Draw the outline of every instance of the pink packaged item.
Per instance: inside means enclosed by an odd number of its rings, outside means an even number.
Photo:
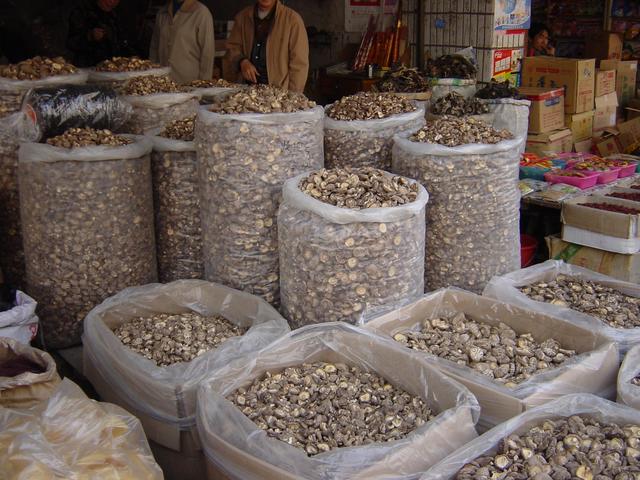
[[[563,175],[563,171],[551,171],[544,174],[545,181],[551,184],[561,183],[574,186],[583,189],[591,188],[596,185],[601,172],[590,173],[588,172],[580,172],[586,175],[582,177],[574,176],[567,176]]]

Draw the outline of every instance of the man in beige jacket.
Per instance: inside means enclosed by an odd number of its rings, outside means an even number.
[[[151,60],[166,66],[170,66],[172,70],[172,78],[177,82],[183,84],[199,79],[212,79],[215,52],[213,18],[208,8],[197,0],[170,0],[168,4],[158,12],[152,37],[149,56]]]
[[[257,0],[256,4],[245,8],[237,14],[231,34],[227,41],[226,63],[231,67],[231,75],[226,75],[228,80],[235,81],[242,79],[246,82],[254,84],[258,83],[269,84],[298,92],[303,92],[307,80],[309,65],[309,46],[305,27],[302,19],[298,13],[282,4],[279,0]]]

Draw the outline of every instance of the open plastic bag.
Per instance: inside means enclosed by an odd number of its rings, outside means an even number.
[[[97,71],[94,69],[88,69],[88,81],[93,84],[97,84],[114,88],[118,88],[122,86],[131,79],[143,76],[163,76],[170,75],[171,71],[171,67],[161,67],[152,69],[136,71],[118,72]]]
[[[165,283],[180,279],[201,279],[204,275],[204,264],[202,252],[202,233],[200,217],[200,203],[195,145],[193,141],[182,141],[152,135],[153,150],[151,157],[154,203],[157,260],[159,281]]]
[[[244,357],[250,357],[261,348],[289,332],[289,328],[284,318],[267,303],[255,296],[219,285],[200,280],[181,280],[166,284],[154,284],[126,289],[94,308],[86,317],[83,339],[85,363],[85,374],[103,396],[103,389],[126,402],[124,406],[178,430],[187,430],[195,425],[196,393],[200,382],[231,361]],[[192,311],[205,315],[221,315],[234,324],[249,328],[244,335],[228,339],[218,347],[199,356],[190,362],[161,367],[126,347],[113,332],[115,328],[136,317],[165,313],[178,313]],[[150,428],[146,433],[155,441],[163,445],[163,439]]]
[[[20,146],[19,157],[20,200],[26,265],[28,291],[38,301],[40,318],[45,342],[48,348],[62,348],[79,343],[84,316],[98,303],[128,286],[151,283],[157,280],[155,252],[150,160],[151,142],[144,137],[133,137],[134,143],[124,146],[96,146],[66,149],[45,144],[25,143]]]
[[[89,400],[79,387],[68,379],[64,379],[48,400],[31,410],[14,410],[0,407],[0,464],[4,478],[38,480],[60,478],[78,480],[112,479],[116,480],[162,480],[163,475],[152,455],[140,423],[136,418],[117,406]]]
[[[435,102],[438,98],[443,97],[450,93],[454,92],[459,94],[466,98],[474,97],[477,89],[477,83],[475,79],[443,78],[431,78],[430,80],[432,91],[431,103]]]
[[[148,133],[162,128],[173,121],[196,115],[199,107],[199,95],[192,92],[185,92],[181,93],[162,93],[147,95],[128,95],[120,97],[133,108],[133,114],[126,127],[127,132],[135,134],[141,134]]]
[[[392,172],[418,180],[430,194],[427,223],[425,266],[425,290],[430,291],[449,286],[455,286],[479,293],[493,276],[509,272],[520,267],[520,234],[519,230],[520,196],[518,185],[520,155],[519,150],[524,139],[507,140],[493,145],[485,144],[471,144],[455,147],[410,141],[407,135],[396,135],[394,139]]]
[[[640,374],[640,344],[628,350],[625,356],[619,371],[617,386],[617,400],[618,402],[640,410],[640,386],[632,384],[631,381]]]
[[[515,138],[527,138],[529,119],[529,109],[531,102],[528,100],[520,100],[509,98],[503,98],[501,99],[479,99],[480,102],[487,104],[493,117],[491,124],[497,130],[501,130],[505,129],[511,132]],[[524,148],[524,142],[521,147]]]
[[[576,393],[591,393],[610,398],[614,398],[618,363],[618,349],[604,335],[581,326],[567,324],[561,320],[454,288],[437,290],[410,304],[367,322],[364,328],[396,343],[398,347],[435,366],[467,387],[477,398],[481,406],[480,426],[484,429],[491,428],[526,409],[548,402],[567,394]],[[470,367],[423,351],[410,349],[392,339],[397,333],[420,330],[425,319],[449,318],[463,312],[467,318],[495,326],[504,323],[518,333],[531,333],[539,343],[551,338],[559,341],[563,348],[575,350],[577,355],[554,368],[534,374],[528,379],[510,388]]]
[[[420,477],[420,480],[444,480],[455,479],[458,472],[462,467],[481,456],[495,453],[501,440],[512,434],[521,434],[544,421],[570,417],[574,415],[592,416],[600,422],[616,423],[623,427],[628,424],[640,425],[640,412],[632,409],[589,394],[573,394],[527,411],[492,429],[469,443],[444,459]]]
[[[419,296],[424,292],[425,210],[429,195],[420,184],[417,200],[405,205],[389,208],[376,208],[355,210],[333,206],[313,198],[299,189],[299,183],[307,174],[303,174],[287,181],[283,189],[283,200],[278,216],[282,312],[294,327],[323,322],[338,321],[357,323],[365,317],[396,307],[400,303]]]
[[[208,105],[220,102],[230,95],[237,92],[241,89],[241,84],[237,88],[229,87],[215,87],[195,88],[188,90],[200,96],[200,105]]]
[[[11,338],[28,345],[36,336],[38,331],[38,318],[35,312],[37,305],[36,301],[21,291],[16,291],[14,304],[15,306],[9,310],[0,312],[0,337]]]
[[[604,335],[619,346],[620,354],[626,353],[629,348],[635,344],[640,343],[640,328],[624,329],[613,328],[599,319],[589,315],[558,305],[535,301],[519,291],[518,287],[529,285],[541,281],[549,281],[561,274],[596,282],[618,290],[627,295],[640,298],[640,285],[622,281],[576,266],[556,260],[549,260],[543,263],[521,270],[517,270],[502,276],[497,276],[488,283],[484,291],[483,295],[522,307],[544,313],[574,324],[588,327],[594,330],[601,330]]]
[[[249,361],[230,364],[201,385],[198,393],[197,424],[207,461],[227,475],[248,480],[305,478],[314,480],[342,478],[357,479],[385,478],[404,479],[412,478],[476,436],[474,426],[479,413],[477,401],[464,387],[442,374],[425,362],[420,362],[369,333],[344,323],[329,323],[308,326],[293,332],[260,351]],[[405,437],[396,441],[353,447],[338,448],[309,458],[305,451],[269,436],[224,397],[245,386],[265,373],[316,361],[341,362],[375,372],[391,383],[425,400],[437,416]]]
[[[326,168],[363,167],[372,167],[390,171],[391,163],[391,151],[394,135],[417,130],[425,125],[425,113],[423,105],[419,105],[415,111],[391,116],[383,119],[344,121],[331,119],[327,115],[324,120],[324,143]]]
[[[244,114],[220,114],[201,108],[198,115],[195,131],[200,187],[205,270],[206,279],[261,296],[270,303],[277,305],[279,301],[279,277],[276,217],[280,203],[282,186],[286,180],[307,171],[322,168],[324,162],[322,124],[324,112],[321,106],[295,113]]]

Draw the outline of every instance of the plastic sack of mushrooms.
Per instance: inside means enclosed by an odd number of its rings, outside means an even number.
[[[603,334],[619,345],[620,353],[623,354],[635,344],[640,343],[640,286],[600,274],[587,269],[554,260],[550,260],[544,263],[496,277],[486,287],[482,294],[510,303],[550,315],[578,325],[586,325],[593,329],[602,330]]]
[[[475,120],[483,121],[489,124],[493,124],[494,120],[494,115],[490,110],[489,106],[474,97],[465,98],[457,92],[452,92],[442,96],[430,103],[426,118],[427,122],[432,122],[446,115],[457,117],[473,118]]]
[[[141,76],[165,76],[170,75],[171,71],[170,67],[163,67],[147,59],[143,59],[135,57],[112,57],[101,62],[88,72],[88,80],[90,83],[113,88],[122,88],[128,81]]]
[[[450,288],[436,291],[413,302],[367,322],[366,329],[395,342],[400,347],[415,354],[416,358],[435,366],[465,385],[476,397],[481,407],[481,416],[478,426],[481,431],[499,424],[524,410],[572,393],[591,393],[610,398],[614,397],[618,365],[618,351],[615,345],[600,332],[584,326],[573,325],[539,312],[531,311],[458,289]]]
[[[640,345],[636,345],[627,352],[620,368],[618,376],[617,389],[617,402],[621,403],[640,410]]]
[[[280,256],[281,298],[283,313],[294,329],[309,324],[335,321],[354,323],[383,309],[390,309],[402,302],[422,295],[424,291],[425,211],[428,195],[424,188],[416,182],[368,167],[357,169],[330,169],[304,174],[287,181],[283,189],[283,201],[278,216],[278,229]]]
[[[72,129],[61,136],[49,139],[47,144],[26,143],[21,145],[19,155],[20,202],[26,263],[27,291],[37,300],[45,344],[49,348],[62,348],[79,343],[82,330],[82,321],[91,308],[125,287],[153,282],[157,279],[156,269],[150,160],[151,142],[146,138],[117,136],[110,132],[87,129]]]
[[[474,428],[479,412],[476,400],[466,389],[425,362],[420,362],[376,336],[342,322],[308,326],[291,333],[257,353],[251,362],[230,364],[199,388],[196,420],[208,464],[231,478],[258,479],[264,478],[325,480],[338,478],[361,479],[384,478],[411,479],[478,435]]]
[[[68,379],[64,379],[47,400],[30,409],[0,409],[0,463],[5,478],[34,480],[60,478],[79,480],[160,480],[164,479],[162,471],[154,459],[140,422],[128,412],[117,406],[92,400],[74,383]]]
[[[214,80],[195,80],[182,86],[185,90],[196,94],[200,96],[200,105],[209,105],[222,101],[230,95],[246,87],[244,85],[230,82],[223,79],[216,79]]]
[[[393,172],[420,181],[430,194],[427,223],[425,266],[425,289],[431,291],[442,287],[456,286],[479,294],[493,276],[503,274],[520,268],[519,208],[520,194],[518,187],[519,149],[523,139],[513,139],[509,131],[497,131],[486,124],[471,119],[444,117],[410,136],[395,136],[393,151]]]
[[[541,480],[545,479],[564,480],[578,479],[589,480],[632,480],[639,477],[640,469],[638,465],[640,434],[640,411],[588,394],[572,394],[520,414],[480,436],[444,459],[421,476],[419,480],[471,480],[500,478]]]
[[[153,151],[151,155],[151,162],[153,185],[158,277],[160,282],[164,283],[180,279],[204,278],[204,264],[202,252],[202,234],[200,216],[200,204],[195,145],[193,140],[195,116],[188,118],[172,122],[156,135],[150,137],[153,144]]]
[[[289,331],[287,323],[278,312],[260,298],[230,288],[200,280],[181,280],[166,284],[154,284],[129,288],[106,300],[91,311],[86,317],[83,339],[84,373],[104,399],[120,405],[140,417],[143,424],[160,422],[166,426],[162,429],[150,428],[147,434],[157,443],[171,447],[173,435],[164,436],[167,430],[188,430],[195,426],[196,390],[202,380],[230,362],[254,353]]]
[[[506,129],[510,131],[514,136],[523,138],[527,136],[529,117],[529,109],[531,102],[520,95],[517,89],[511,86],[509,81],[497,82],[493,80],[475,93],[475,97],[478,101],[486,105],[494,117],[492,123],[493,127],[499,130]]]
[[[337,102],[326,107],[326,115],[324,121],[324,138],[325,160],[326,168],[369,167],[390,170],[391,162],[391,149],[393,142],[393,135],[417,129],[425,124],[423,105],[417,106],[416,102],[393,94],[385,93],[361,92],[341,99]]]
[[[32,407],[42,401],[48,399],[59,383],[60,379],[54,359],[47,352],[31,347],[13,339],[0,337],[0,407],[9,408],[18,408],[23,409]]]
[[[196,122],[196,143],[199,171],[205,268],[205,279],[258,295],[276,306],[279,301],[278,252],[276,218],[284,182],[298,174],[323,167],[322,123],[324,110],[302,95],[268,86],[259,86],[242,91],[211,107],[215,110],[201,109]]]

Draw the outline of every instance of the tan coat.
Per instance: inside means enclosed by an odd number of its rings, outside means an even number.
[[[209,9],[197,0],[185,0],[183,4],[174,17],[172,11],[171,2],[157,14],[150,49],[150,59],[162,65],[171,67],[173,79],[179,83],[187,83],[197,79],[212,79],[215,52],[213,19]]]
[[[266,51],[267,55],[267,71],[270,84],[298,92],[303,92],[307,80],[309,65],[309,49],[308,40],[304,23],[300,15],[293,10],[283,5],[278,0],[273,27],[267,39]],[[231,81],[242,81],[239,64],[242,59],[250,58],[254,37],[254,5],[245,8],[236,15],[233,29],[227,41],[227,47],[226,60],[232,71],[232,75],[227,75]]]

